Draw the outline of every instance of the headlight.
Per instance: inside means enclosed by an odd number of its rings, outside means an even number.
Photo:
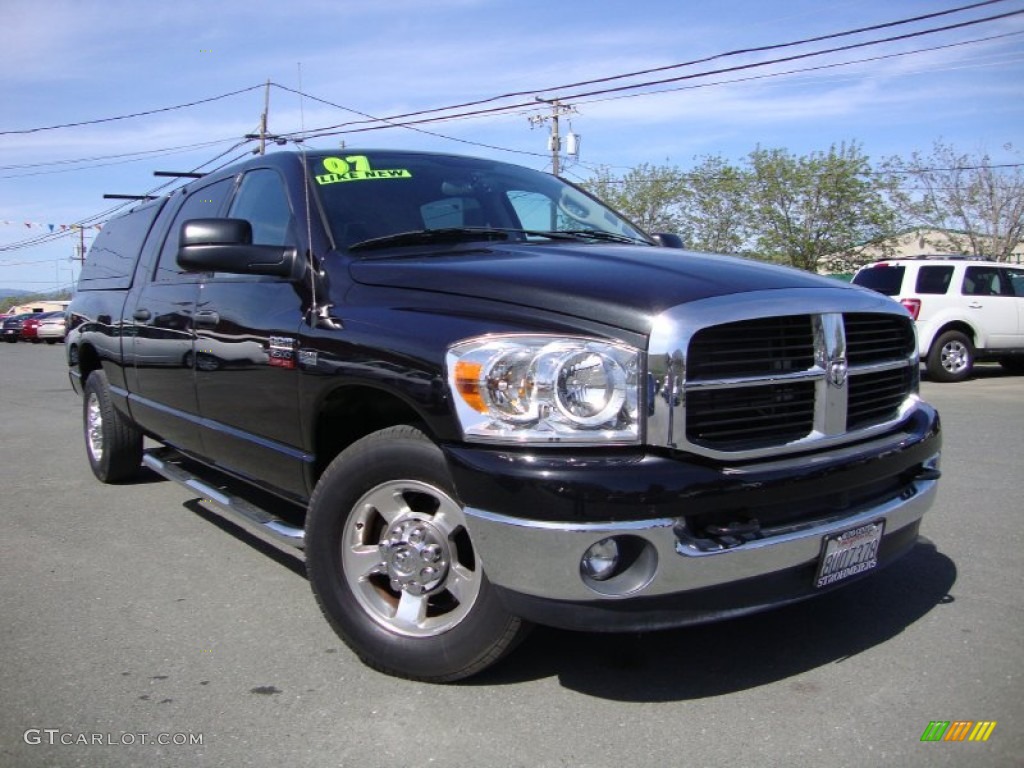
[[[448,380],[464,434],[470,440],[543,442],[632,443],[638,440],[638,391],[640,352],[629,347],[591,339],[536,336],[507,336],[473,339],[452,346],[447,355]]]

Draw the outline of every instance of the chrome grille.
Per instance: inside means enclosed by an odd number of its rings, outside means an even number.
[[[647,442],[708,456],[739,459],[766,457],[836,445],[876,434],[894,426],[911,407],[918,387],[916,341],[912,320],[888,299],[837,288],[814,296],[805,293],[765,292],[754,298],[717,297],[706,302],[711,310],[685,304],[658,317],[647,357],[650,373]],[[792,314],[793,306],[806,307],[806,314]],[[837,305],[848,311],[832,311]]]
[[[844,315],[848,362],[852,365],[858,365],[890,360],[904,360],[915,351],[915,338],[912,325],[903,318],[899,317],[858,313]]]
[[[688,381],[703,380],[739,376],[753,376],[805,370],[814,363],[814,337],[810,316],[803,315],[768,318],[736,322],[703,329],[697,332],[691,340],[686,375]]]
[[[758,386],[697,391],[688,397],[687,439],[694,444],[727,451],[768,446],[804,437],[813,427],[814,402],[814,382],[784,382],[772,387]]]
[[[906,399],[913,385],[911,371],[906,367],[898,369],[850,376],[847,416],[847,430],[854,430],[889,421],[898,417],[900,408]]]

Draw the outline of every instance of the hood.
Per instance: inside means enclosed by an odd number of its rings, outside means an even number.
[[[841,287],[841,282],[792,269],[741,258],[655,247],[597,244],[546,245],[528,244],[465,246],[358,260],[349,265],[352,277],[357,283],[480,298],[595,320],[638,333],[648,333],[653,317],[670,307],[707,298],[758,290]]]

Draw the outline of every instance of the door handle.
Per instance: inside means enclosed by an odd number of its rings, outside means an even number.
[[[217,312],[210,310],[203,310],[196,313],[194,317],[196,326],[212,327],[218,325],[220,318]]]
[[[152,316],[149,310],[144,308],[140,308],[135,310],[133,314],[133,319],[139,322],[145,322],[149,320]]]

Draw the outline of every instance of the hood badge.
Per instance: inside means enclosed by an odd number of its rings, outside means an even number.
[[[827,377],[830,384],[837,389],[841,388],[845,385],[848,375],[848,362],[843,358],[829,360],[827,371]]]

